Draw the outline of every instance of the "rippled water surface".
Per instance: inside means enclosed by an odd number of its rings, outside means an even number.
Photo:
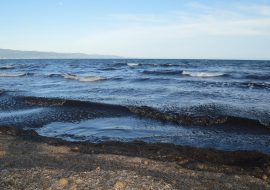
[[[0,124],[28,128],[34,128],[41,134],[47,136],[54,136],[70,140],[99,142],[109,140],[118,140],[127,141],[139,139],[148,142],[161,142],[231,150],[256,150],[270,153],[270,134],[269,130],[270,122],[270,61],[236,61],[214,60],[0,60]]]

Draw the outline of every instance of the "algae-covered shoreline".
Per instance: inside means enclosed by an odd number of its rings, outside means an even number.
[[[53,138],[43,137],[38,135],[33,131],[24,131],[20,129],[5,127],[0,127],[0,188],[5,189],[119,189],[227,189],[266,189],[270,188],[270,156],[262,153],[245,151],[230,152],[173,145],[169,144],[149,144],[141,142],[132,142],[128,143],[114,142],[109,142],[98,144],[69,142]]]

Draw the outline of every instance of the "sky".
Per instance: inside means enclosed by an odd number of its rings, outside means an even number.
[[[77,52],[81,53],[115,55],[134,58],[186,58],[195,59],[199,58],[208,59],[270,59],[270,0],[143,0],[18,0],[0,0],[0,48],[26,50],[65,52]]]

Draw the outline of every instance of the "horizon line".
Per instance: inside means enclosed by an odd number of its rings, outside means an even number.
[[[113,56],[113,58],[105,58],[107,57],[101,58],[60,58],[62,57],[56,58],[1,58],[0,56],[0,60],[46,60],[63,59],[69,60],[76,59],[81,60],[102,59],[107,60],[111,59],[122,60],[128,59],[132,60],[143,60],[141,59],[149,60],[153,60],[157,59],[162,60],[215,60],[234,61],[270,61],[270,58],[266,59],[262,58],[263,59],[251,58],[171,58],[173,57],[168,58],[162,57],[127,57],[119,55],[109,54],[90,53],[78,52],[64,52],[47,50],[41,51],[43,50],[24,50],[5,48],[1,48],[0,46],[0,50],[8,50],[13,51],[30,52],[46,53],[65,54],[80,54],[88,56]]]

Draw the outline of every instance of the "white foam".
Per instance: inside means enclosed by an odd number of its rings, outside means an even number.
[[[21,77],[27,75],[27,73],[0,73],[0,77]]]
[[[131,67],[135,67],[141,65],[138,63],[127,63],[127,65]]]
[[[106,80],[106,78],[98,76],[81,76],[70,74],[66,74],[62,76],[66,79],[77,80],[83,82],[93,82],[97,81]]]
[[[12,65],[2,65],[4,66],[0,66],[0,69],[12,69],[16,67]]]
[[[225,73],[211,72],[203,72],[187,71],[183,71],[182,74],[185,75],[195,77],[214,77],[223,76],[224,74]]]

